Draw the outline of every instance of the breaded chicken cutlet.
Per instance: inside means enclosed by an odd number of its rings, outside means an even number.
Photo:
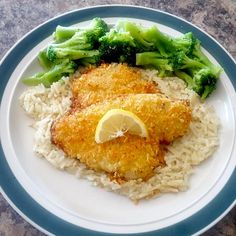
[[[77,108],[84,108],[92,104],[111,98],[115,97],[121,94],[146,94],[161,93],[154,82],[148,81],[142,79],[142,75],[140,69],[127,66],[126,64],[119,64],[113,63],[111,64],[103,64],[97,68],[91,68],[86,70],[80,77],[74,76],[71,82],[72,98],[72,107]]]
[[[87,165],[88,167],[97,171],[104,171],[114,176],[128,180],[140,178],[146,180],[154,174],[154,169],[158,166],[163,165],[163,151],[160,143],[170,143],[176,138],[182,136],[187,132],[191,118],[191,111],[188,102],[179,100],[172,100],[160,94],[124,94],[98,102],[83,109],[80,107],[66,114],[58,120],[55,121],[51,128],[52,142],[66,153],[69,158],[76,158]],[[101,144],[97,144],[94,137],[96,128],[99,121],[106,112],[113,108],[123,109],[131,112],[138,116],[145,124],[149,134],[149,138],[142,138],[138,136],[126,134],[126,135]]]

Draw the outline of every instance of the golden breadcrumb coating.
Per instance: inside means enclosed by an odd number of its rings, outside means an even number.
[[[72,107],[79,107],[83,108],[100,101],[103,101],[112,97],[115,97],[120,94],[156,93],[160,92],[154,82],[146,81],[142,79],[141,72],[139,69],[127,66],[126,64],[114,64],[103,64],[97,68],[91,68],[87,70],[79,77],[75,76],[71,83],[71,88],[73,96],[72,103]]]
[[[124,95],[119,95],[114,98],[106,99],[83,109],[80,107],[69,112],[59,119],[54,122],[51,129],[52,141],[56,146],[60,148],[71,158],[78,158],[81,162],[86,164],[88,167],[98,171],[104,171],[121,178],[128,180],[141,178],[145,180],[152,176],[155,168],[160,165],[163,165],[163,150],[160,143],[170,143],[176,138],[185,134],[188,129],[191,118],[191,111],[188,102],[179,100],[172,100],[160,94],[128,94]],[[149,134],[149,138],[142,138],[138,136],[126,134],[122,137],[110,141],[105,143],[99,144],[95,143],[95,132],[98,122],[106,112],[112,109],[122,109],[135,113],[145,124]]]

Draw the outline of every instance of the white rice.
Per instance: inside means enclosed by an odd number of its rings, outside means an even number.
[[[62,80],[53,84],[49,89],[41,85],[29,88],[20,96],[20,102],[26,113],[34,119],[33,124],[33,128],[35,128],[35,140],[34,151],[44,158],[57,168],[66,170],[80,178],[84,178],[90,181],[93,185],[103,187],[109,191],[113,191],[126,196],[135,201],[145,198],[149,198],[159,193],[185,191],[188,187],[188,178],[192,171],[194,166],[199,164],[212,155],[219,143],[218,134],[219,121],[215,113],[214,108],[200,102],[198,95],[187,87],[183,81],[175,77],[161,79],[157,77],[157,72],[154,70],[143,70],[143,79],[150,80],[157,82],[161,91],[171,98],[189,99],[192,109],[193,122],[191,122],[189,132],[183,137],[176,140],[170,145],[168,145],[168,150],[165,156],[166,166],[162,168],[158,167],[155,171],[155,175],[146,182],[139,180],[132,180],[123,184],[119,184],[110,180],[106,174],[87,169],[85,165],[81,164],[78,160],[65,157],[64,153],[51,144],[51,139],[50,128],[53,120],[62,115],[69,109],[71,94],[68,83],[68,77]]]

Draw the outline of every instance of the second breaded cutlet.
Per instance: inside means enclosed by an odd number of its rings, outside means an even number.
[[[74,76],[71,82],[72,97],[72,107],[77,108],[84,108],[92,104],[111,98],[115,97],[121,94],[152,94],[160,92],[158,88],[156,83],[142,79],[142,74],[141,70],[137,68],[131,67],[125,64],[118,64],[114,63],[110,64],[103,64],[96,68],[87,69],[80,77]]]

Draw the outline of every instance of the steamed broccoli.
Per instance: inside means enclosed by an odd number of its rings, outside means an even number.
[[[85,31],[94,39],[92,40],[98,41],[98,37],[99,38],[105,34],[108,30],[108,25],[102,19],[97,17],[92,20],[90,24],[87,28],[81,28],[74,26],[64,27],[66,26],[60,26],[60,25],[56,27],[56,30],[53,35],[56,42],[59,43],[60,43],[71,38],[76,32]]]
[[[175,38],[163,33],[155,26],[145,28],[132,22],[124,21],[119,22],[109,30],[107,25],[101,18],[94,18],[88,28],[68,27],[58,26],[54,34],[55,42],[48,45],[46,50],[41,51],[38,56],[38,60],[44,69],[48,70],[48,72],[38,74],[24,80],[25,84],[32,85],[42,83],[46,86],[50,86],[50,84],[57,80],[63,75],[67,75],[73,73],[77,67],[77,64],[87,66],[91,64],[98,65],[101,61],[108,62],[124,62],[133,65],[142,66],[146,68],[154,68],[158,70],[160,77],[176,75],[187,83],[188,87],[194,90],[204,100],[216,88],[216,84],[221,70],[220,66],[215,66],[201,50],[200,41],[196,39],[191,32]]]
[[[156,27],[152,27],[147,29],[140,28],[140,34],[145,41],[153,44],[155,51],[138,53],[136,55],[136,65],[140,65],[145,67],[149,67],[156,68],[159,72],[159,76],[170,76],[171,74],[175,74],[186,82],[190,88],[197,92],[202,99],[205,99],[216,87],[216,83],[220,73],[221,69],[220,67],[214,65],[201,50],[200,45],[200,41],[195,38],[191,32],[187,33],[180,37],[172,38],[160,32]]]
[[[199,61],[211,70],[211,73],[217,78],[222,70],[222,68],[213,64],[208,58],[202,51],[201,48],[201,44],[199,40],[195,38],[193,48],[191,54],[192,58]]]
[[[173,68],[178,69],[195,68],[202,68],[206,66],[198,60],[197,59],[193,59],[188,56],[182,51],[179,51],[175,53],[171,59],[173,66]]]
[[[46,72],[41,72],[34,75],[30,77],[23,79],[23,83],[24,83],[27,85],[34,86],[39,84],[43,84],[46,87],[50,87],[52,83],[57,81],[61,79],[63,76],[67,76],[73,73],[77,68],[77,64],[74,62],[67,59],[63,61],[62,60],[61,64],[58,64],[51,68],[52,69]]]
[[[187,53],[192,50],[193,41],[193,37],[192,33],[188,33],[182,36],[177,38],[173,38],[163,33],[155,26],[153,26],[149,28],[144,28],[134,23],[125,21],[119,21],[115,27],[115,29],[119,32],[128,32],[133,38],[136,44],[137,48],[137,52],[157,51],[164,57],[169,57],[174,53],[177,51],[182,51],[186,53]]]
[[[54,62],[57,60],[67,58],[73,60],[81,59],[81,58],[97,56],[99,53],[99,51],[98,50],[80,49],[75,49],[67,47],[63,48],[56,48],[55,46],[51,45],[50,45],[47,50],[47,54],[50,61]]]
[[[70,39],[62,43],[56,44],[54,43],[49,45],[47,49],[47,56],[50,61],[54,61],[58,59],[70,57],[68,58],[72,59],[79,59],[81,56],[81,51],[84,50],[91,50],[93,47],[93,42],[86,34],[82,32],[78,32]]]
[[[200,45],[200,41],[194,38],[192,49],[189,53],[189,56],[188,56],[182,52],[177,53],[174,58],[173,63],[176,75],[180,78],[184,80],[190,88],[194,90],[203,99],[207,98],[216,88],[216,84],[221,71],[221,67],[214,65],[201,50]]]
[[[85,57],[90,57],[92,54],[97,55],[97,51],[96,50],[94,50],[98,48],[98,44],[99,38],[103,36],[108,30],[108,26],[107,25],[103,20],[99,18],[95,18],[91,23],[90,27],[82,29],[74,33],[74,35],[69,39],[61,43],[54,43],[49,45],[47,51],[47,56],[50,61],[54,61],[58,59],[64,58],[68,58],[74,60],[79,59]],[[82,52],[82,50],[84,50],[87,52]],[[91,53],[88,52],[91,50]]]
[[[38,58],[40,65],[47,71],[38,73],[33,76],[23,79],[23,82],[28,85],[33,85],[42,84],[46,87],[48,87],[54,82],[59,80],[63,76],[69,75],[73,73],[78,68],[77,63],[82,64],[80,65],[97,64],[100,60],[100,54],[98,50],[97,51],[99,38],[103,36],[108,30],[107,24],[100,18],[94,18],[89,27],[81,29],[76,27],[68,27],[58,26],[54,35],[55,43],[51,43],[46,49],[38,53]]]
[[[189,32],[185,34],[184,34],[181,36],[175,38],[171,38],[171,43],[173,48],[173,52],[175,53],[178,52],[182,52],[188,55],[189,54],[191,54],[195,43],[195,39],[192,33],[193,32]]]
[[[106,32],[105,36],[101,37],[99,41],[100,43],[99,51],[101,55],[101,59],[107,62],[125,62],[132,65],[135,65],[135,59],[136,49],[134,41],[130,34],[127,32],[118,32],[114,29],[111,29],[107,34]]]
[[[156,50],[158,50],[163,57],[173,57],[174,54],[178,54],[178,52],[182,52],[187,54],[191,52],[193,47],[194,42],[192,33],[187,33],[182,36],[174,38],[171,37],[161,32],[157,27],[153,26],[153,27],[146,29],[143,33],[144,37],[148,42],[152,42],[155,49]]]
[[[38,56],[38,60],[40,64],[45,70],[49,70],[53,65],[53,63],[48,59],[47,54],[47,50],[43,50],[39,52]]]
[[[58,25],[56,28],[55,32],[53,33],[53,37],[56,42],[59,43],[60,43],[71,38],[76,32],[80,31],[80,29],[76,27],[71,27],[73,26],[67,27]]]
[[[174,47],[173,47],[171,38],[165,34],[159,31],[157,27],[153,26],[143,31],[143,35],[146,41],[152,43],[155,50],[158,50],[163,57],[168,57],[174,51]]]
[[[98,65],[100,63],[101,59],[101,57],[99,53],[96,55],[94,55],[90,57],[85,57],[78,60],[77,61],[78,64],[81,65],[85,66],[94,65]]]
[[[49,70],[54,66],[58,64],[62,63],[62,61],[66,60],[64,59],[56,59],[53,61],[49,60],[47,56],[47,49],[43,49],[45,50],[40,51],[37,57],[39,62],[43,69],[48,70]]]
[[[212,72],[211,69],[207,68],[205,68],[199,70],[192,70],[188,73],[179,70],[175,70],[175,74],[181,79],[185,81],[189,88],[195,91],[203,100],[207,98],[216,88],[217,78]]]
[[[119,21],[115,26],[115,30],[120,33],[127,33],[132,37],[134,42],[135,42],[137,52],[151,51],[154,49],[153,44],[152,42],[148,42],[147,39],[146,41],[143,34],[145,29],[138,25],[132,22],[124,21]]]
[[[143,66],[147,68],[149,67],[157,69],[159,71],[159,75],[163,77],[164,76],[168,76],[173,73],[173,68],[171,63],[169,59],[165,58],[162,57],[160,53],[156,52],[145,52],[141,53],[137,53],[136,56],[136,65],[141,66]]]

